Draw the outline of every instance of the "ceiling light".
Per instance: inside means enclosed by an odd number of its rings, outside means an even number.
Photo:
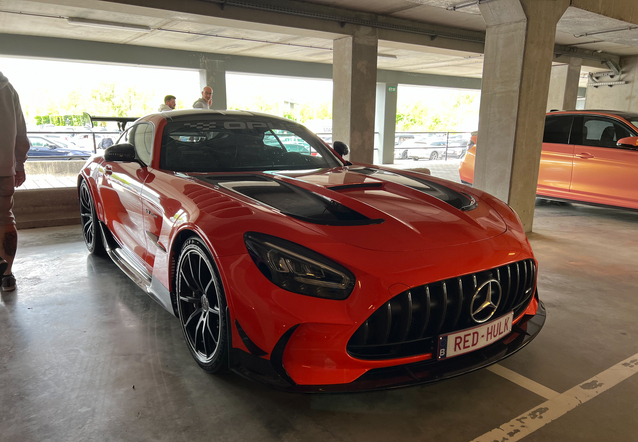
[[[397,55],[391,54],[386,54],[378,53],[377,56],[380,57],[386,58],[397,59]]]
[[[107,28],[148,33],[151,32],[151,28],[149,26],[133,24],[115,22],[96,20],[82,18],[76,17],[67,17],[67,22],[72,25]]]

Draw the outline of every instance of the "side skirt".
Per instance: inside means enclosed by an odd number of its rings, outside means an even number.
[[[107,227],[100,222],[99,224],[101,233],[107,254],[118,267],[134,282],[165,309],[174,316],[169,290],[165,287],[143,267],[136,260],[130,253],[121,247],[113,237]]]

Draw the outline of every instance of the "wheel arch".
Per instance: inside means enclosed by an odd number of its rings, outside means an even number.
[[[169,282],[170,286],[169,289],[173,311],[177,317],[176,290],[176,271],[179,258],[183,247],[187,240],[193,237],[197,237],[205,246],[217,270],[218,275],[223,293],[226,299],[226,303],[230,309],[230,305],[226,291],[226,286],[219,262],[210,243],[204,235],[192,226],[187,226],[176,233],[172,241],[169,251]]]

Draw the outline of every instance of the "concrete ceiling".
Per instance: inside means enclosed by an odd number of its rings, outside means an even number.
[[[225,11],[218,0],[191,0],[183,2],[106,1],[90,0],[0,0],[0,28],[4,33],[128,44],[203,52],[324,63],[332,63],[332,41],[343,36],[335,24],[304,28],[302,19],[290,14],[249,9],[237,12],[239,1]],[[380,69],[419,73],[480,78],[482,73],[483,57],[477,49],[485,31],[485,24],[476,5],[452,11],[445,8],[467,2],[443,0],[315,0],[294,2],[273,0],[269,7],[284,5],[314,11],[314,22],[331,21],[316,11],[325,10],[332,16],[343,14],[355,20],[359,17],[385,22],[394,20],[396,31],[389,31],[379,36],[395,35],[408,25],[460,40],[454,49],[435,45],[436,39],[427,37],[434,45],[423,46],[424,35],[418,35],[413,42],[408,38],[380,38],[378,65]],[[559,22],[555,41],[567,52],[578,50],[583,54],[607,53],[619,56],[638,55],[638,26],[570,7]],[[151,32],[80,26],[67,22],[68,17],[148,26]],[[271,16],[278,14],[283,17],[278,24]],[[204,8],[206,13],[197,13],[197,6]]]

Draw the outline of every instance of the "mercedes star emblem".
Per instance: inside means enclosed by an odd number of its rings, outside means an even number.
[[[500,283],[495,279],[491,279],[481,284],[476,290],[470,304],[470,313],[473,320],[477,323],[483,323],[489,320],[496,312],[501,300],[502,294]]]

